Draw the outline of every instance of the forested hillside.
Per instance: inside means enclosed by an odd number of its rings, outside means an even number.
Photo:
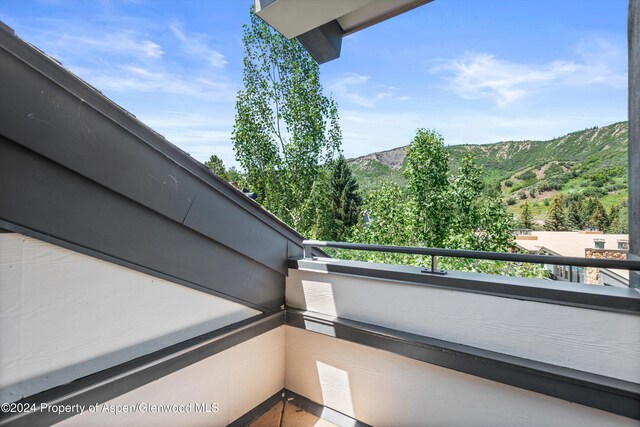
[[[603,127],[596,127],[575,132],[547,141],[507,141],[490,144],[476,145],[472,144],[447,146],[452,171],[457,170],[465,154],[471,152],[482,167],[484,180],[488,188],[499,191],[513,213],[519,213],[521,204],[528,200],[535,221],[543,221],[550,201],[556,194],[569,195],[579,195],[598,198],[607,209],[627,200],[627,157],[628,145],[627,122],[620,122]],[[389,180],[398,183],[402,188],[406,184],[402,173],[405,163],[406,146],[391,150],[372,154],[350,160],[351,166],[363,192],[378,188],[381,180]]]

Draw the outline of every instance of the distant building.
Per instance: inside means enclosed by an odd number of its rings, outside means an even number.
[[[604,234],[600,231],[568,231],[564,232],[516,230],[515,235],[516,245],[519,249],[530,253],[572,257],[626,259],[628,250],[628,234]],[[629,274],[627,270],[621,270],[577,267],[576,266],[546,265],[554,280],[620,287],[629,287]]]

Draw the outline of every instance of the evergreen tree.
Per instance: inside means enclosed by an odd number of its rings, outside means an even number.
[[[584,229],[586,225],[583,215],[583,208],[582,203],[580,199],[576,199],[568,204],[568,207],[566,217],[566,222],[569,229],[578,231]]]
[[[582,218],[586,225],[591,225],[590,221],[596,209],[596,206],[600,203],[598,199],[594,197],[589,197],[583,202]]]
[[[223,161],[215,154],[210,156],[210,159],[203,164],[212,172],[218,176],[223,179],[228,180],[227,172],[224,165]]]
[[[562,199],[560,195],[556,195],[553,199],[548,211],[546,220],[545,221],[545,230],[552,231],[562,231],[566,229],[565,225],[565,217]]]
[[[596,205],[593,213],[590,219],[589,224],[590,226],[595,227],[599,230],[603,231],[603,232],[607,230],[608,226],[608,218],[605,210],[602,204],[598,201]]]
[[[521,223],[524,228],[528,229],[532,229],[533,227],[533,215],[532,215],[528,201],[525,201],[522,206],[521,209]]]
[[[609,223],[607,232],[614,234],[623,234],[628,233],[627,220],[626,221],[627,211],[623,210],[623,205],[615,205],[611,207],[609,215],[608,214]]]
[[[351,228],[358,222],[360,209],[362,200],[358,192],[358,185],[345,158],[341,155],[335,163],[330,180],[329,208],[331,221],[329,230],[325,233],[328,240],[342,241],[347,237]]]

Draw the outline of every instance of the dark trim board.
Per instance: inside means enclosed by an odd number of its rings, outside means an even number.
[[[243,427],[249,424],[265,413],[280,401],[284,403],[289,402],[301,409],[320,418],[328,421],[340,427],[368,427],[369,425],[361,422],[351,417],[315,402],[303,396],[284,388],[233,422],[229,424],[229,427]]]
[[[483,378],[602,410],[634,419],[640,419],[640,384],[517,357],[414,334],[403,332],[369,324],[288,308],[286,312],[286,325],[311,331],[340,339],[388,351],[417,360]]]
[[[106,188],[23,147],[0,137],[0,220],[53,239],[71,244],[115,262],[160,277],[201,290],[206,290],[217,295],[263,311],[278,310],[284,301],[285,274],[268,267],[259,262],[146,207]],[[280,247],[284,265],[288,245]],[[210,221],[216,222],[215,215]]]
[[[152,353],[50,390],[22,399],[17,403],[34,404],[46,403],[61,405],[90,405],[102,403],[212,356],[284,324],[284,311],[256,316]],[[71,413],[38,412],[15,414],[0,413],[0,426],[48,426],[75,415]]]
[[[385,280],[399,281],[424,286],[459,291],[483,294],[507,298],[570,306],[598,310],[634,314],[640,314],[640,290],[558,282],[547,280],[531,279],[474,273],[450,271],[447,275],[422,274],[423,267],[416,267],[364,262],[327,259],[289,259],[289,268],[328,273],[343,274]]]

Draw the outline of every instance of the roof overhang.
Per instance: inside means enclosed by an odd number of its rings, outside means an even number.
[[[256,14],[284,36],[290,39],[297,38],[319,64],[338,58],[340,54],[342,37],[376,24],[427,3],[433,0],[326,0],[322,1],[304,0],[254,0]]]

